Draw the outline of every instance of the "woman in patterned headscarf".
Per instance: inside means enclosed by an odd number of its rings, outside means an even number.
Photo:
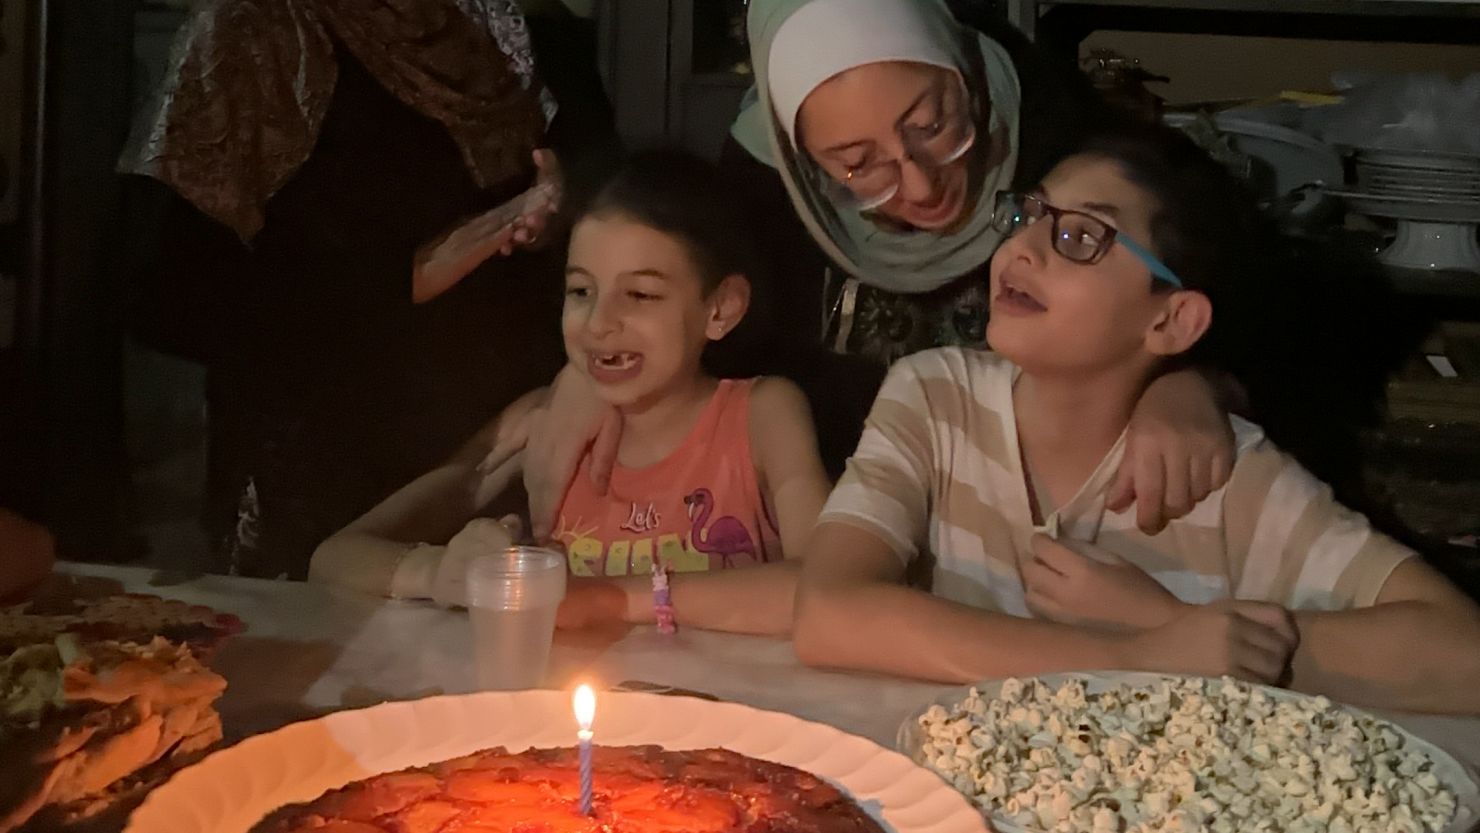
[[[314,545],[411,477],[429,467],[517,394],[542,382],[559,366],[557,262],[536,252],[484,263],[485,278],[442,283],[413,300],[413,261],[468,217],[485,217],[532,186],[534,149],[545,146],[555,102],[535,75],[529,32],[514,0],[219,0],[198,5],[176,42],[167,81],[137,126],[120,169],[161,182],[170,191],[156,266],[144,284],[142,336],[207,364],[209,419],[208,531],[221,548],[216,566],[246,575],[303,577]]]

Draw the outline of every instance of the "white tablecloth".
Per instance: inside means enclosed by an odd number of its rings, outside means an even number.
[[[127,589],[204,605],[240,616],[248,630],[228,641],[211,663],[229,682],[219,706],[229,737],[240,737],[334,710],[439,693],[474,691],[470,624],[466,613],[441,610],[429,604],[384,601],[308,584],[210,576],[182,580],[144,569],[71,564],[61,567],[67,572],[116,579]],[[950,687],[869,675],[817,671],[800,665],[786,641],[688,630],[666,637],[647,627],[618,632],[557,635],[547,685],[564,688],[579,677],[607,687],[631,680],[654,682],[705,692],[721,698],[826,723],[891,747],[900,722],[913,710]],[[1390,713],[1391,718],[1474,767],[1480,764],[1480,719]]]

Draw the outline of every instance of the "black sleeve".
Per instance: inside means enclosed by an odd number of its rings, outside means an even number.
[[[778,171],[755,158],[730,137],[722,148],[719,164],[724,185],[744,207],[760,261],[760,275],[753,276],[753,307],[777,341],[792,346],[815,343],[820,332],[824,289],[824,274],[829,262],[797,214]]]
[[[754,158],[731,138],[722,150],[720,165],[727,186],[745,208],[761,259],[761,275],[752,276],[753,294],[751,311],[742,327],[750,329],[751,361],[733,375],[777,374],[790,379],[803,389],[812,409],[824,465],[834,479],[840,475],[861,434],[864,421],[881,384],[886,368],[872,359],[830,352],[819,340],[824,306],[824,272],[829,262],[797,214],[778,172]]]

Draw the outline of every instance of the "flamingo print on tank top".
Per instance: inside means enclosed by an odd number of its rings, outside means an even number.
[[[615,467],[606,493],[596,493],[589,476],[589,457],[571,482],[559,513],[555,542],[564,547],[573,576],[650,576],[654,564],[676,573],[745,567],[782,558],[778,527],[758,483],[749,440],[749,399],[754,380],[723,380],[687,438],[661,462],[641,468]]]
[[[709,489],[699,487],[683,499],[692,523],[689,535],[692,548],[709,556],[711,569],[715,569],[714,558],[719,558],[719,566],[726,569],[735,566],[733,559],[739,555],[745,555],[758,562],[762,560],[758,555],[756,546],[748,530],[740,520],[732,516],[723,516],[709,523],[714,507],[713,495]]]

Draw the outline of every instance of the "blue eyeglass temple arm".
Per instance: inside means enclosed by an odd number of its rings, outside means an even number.
[[[1183,282],[1173,271],[1150,251],[1136,243],[1126,235],[1117,231],[1115,241],[1120,243],[1147,266],[1153,277],[1179,289],[1184,287]],[[993,219],[995,224],[1009,216],[1014,227],[1021,221],[1023,212],[1022,205],[1024,195],[1007,192],[998,192]]]
[[[1183,288],[1183,282],[1173,271],[1152,253],[1123,234],[1117,233],[1114,240],[1123,246],[1146,265],[1154,278],[1162,281],[1178,289]]]

